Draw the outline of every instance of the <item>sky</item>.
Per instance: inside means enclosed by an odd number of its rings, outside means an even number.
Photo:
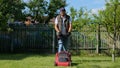
[[[68,13],[70,13],[70,7],[72,7],[72,6],[76,9],[78,10],[82,7],[84,7],[88,9],[88,10],[92,10],[93,13],[97,13],[98,10],[101,10],[105,8],[105,0],[67,0],[68,7],[67,5],[66,9],[68,10]]]
[[[93,13],[97,13],[98,10],[106,8],[105,7],[105,0],[66,0],[68,5],[69,6],[65,7],[69,15],[70,11],[70,7],[74,7],[77,11],[78,10],[82,7],[84,7],[88,9],[88,10],[92,10]],[[26,2],[29,0],[24,0]],[[48,0],[48,1],[49,1],[50,0]]]

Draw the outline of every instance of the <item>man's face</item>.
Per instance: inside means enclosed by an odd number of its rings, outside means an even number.
[[[63,16],[67,13],[64,11],[60,11],[60,15]]]

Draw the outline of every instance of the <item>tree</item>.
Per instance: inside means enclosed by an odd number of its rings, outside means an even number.
[[[31,0],[27,3],[27,7],[30,9],[29,14],[35,18],[33,19],[37,19],[39,22],[43,22],[43,20],[42,19],[45,14],[46,14],[47,10],[48,2],[44,0]]]
[[[120,21],[119,17],[120,19],[120,1],[118,0],[107,0],[106,3],[106,9],[103,11],[99,12],[99,15],[102,16],[101,21],[102,21],[102,25],[105,27],[107,31],[109,36],[113,39],[113,46],[112,57],[112,61],[115,61],[115,50],[116,46],[117,36],[119,36],[120,27],[119,29],[120,25],[119,23]]]
[[[96,31],[98,36],[97,37],[98,42],[97,49],[96,51],[98,51],[95,53],[99,54],[97,53],[101,53],[100,46],[101,48],[101,20],[102,16],[99,14],[92,14],[94,19],[92,20],[94,23],[93,27],[96,27],[97,25]],[[102,10],[99,10],[98,13],[101,13]]]
[[[77,12],[72,6],[71,8],[71,14],[70,14],[72,17],[74,21],[73,22],[73,28],[74,30],[78,30],[79,31],[84,30],[84,26],[85,28],[86,26],[85,30],[88,30],[86,28],[87,28],[91,21],[91,17],[89,15],[89,11],[88,10],[84,8],[80,8],[79,12],[78,10]]]
[[[58,14],[58,10],[62,7],[63,7],[67,6],[66,1],[67,0],[50,0],[50,2],[48,6],[48,10],[47,14],[48,12],[48,17],[46,21],[47,24],[48,22],[51,18],[52,18],[57,16]]]
[[[9,18],[12,17],[16,20],[18,20],[22,18],[23,17],[22,10],[24,9],[24,5],[26,5],[20,0],[0,0],[0,7],[1,5],[0,12],[0,27],[5,27],[5,25],[6,25]]]
[[[66,5],[66,0],[49,0],[49,2],[45,0],[31,0],[27,3],[27,7],[30,9],[29,14],[34,17],[35,17],[35,20],[36,18],[39,22],[44,23],[42,22],[48,23],[50,19],[54,17],[58,14],[57,11],[59,8],[67,6]],[[46,17],[46,21],[45,18],[44,17]]]
[[[74,9],[74,7],[71,7],[70,10],[71,14],[69,15],[72,17],[72,21],[73,23],[75,19],[77,14],[77,10]]]

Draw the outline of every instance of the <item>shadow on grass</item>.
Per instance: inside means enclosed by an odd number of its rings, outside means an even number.
[[[81,63],[73,62],[72,62],[71,66],[76,66]]]
[[[51,56],[53,54],[38,54],[26,53],[20,53],[16,54],[0,54],[0,60],[21,60],[28,57],[42,57]]]
[[[76,60],[79,62],[110,62],[112,60]]]
[[[101,66],[99,65],[87,65],[83,66],[77,66],[77,68],[101,68]]]
[[[29,56],[28,55],[22,54],[0,54],[0,60],[20,60],[25,58]]]
[[[89,63],[93,62],[91,63],[102,62],[111,62],[111,60],[76,60],[72,62],[72,66],[76,66],[80,64],[84,64],[86,62],[91,62]],[[95,66],[97,68],[101,68],[99,66]],[[94,65],[93,64],[93,66],[94,66]]]

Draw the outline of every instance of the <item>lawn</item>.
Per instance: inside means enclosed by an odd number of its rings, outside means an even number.
[[[55,67],[54,64],[54,55],[44,54],[45,55],[37,54],[0,54],[0,68],[64,68],[62,67]],[[72,66],[70,67],[66,67],[69,68],[120,68],[120,57],[119,59],[117,56],[116,61],[114,64],[111,60],[111,57],[105,56],[88,56],[90,57],[86,56],[72,56]]]

